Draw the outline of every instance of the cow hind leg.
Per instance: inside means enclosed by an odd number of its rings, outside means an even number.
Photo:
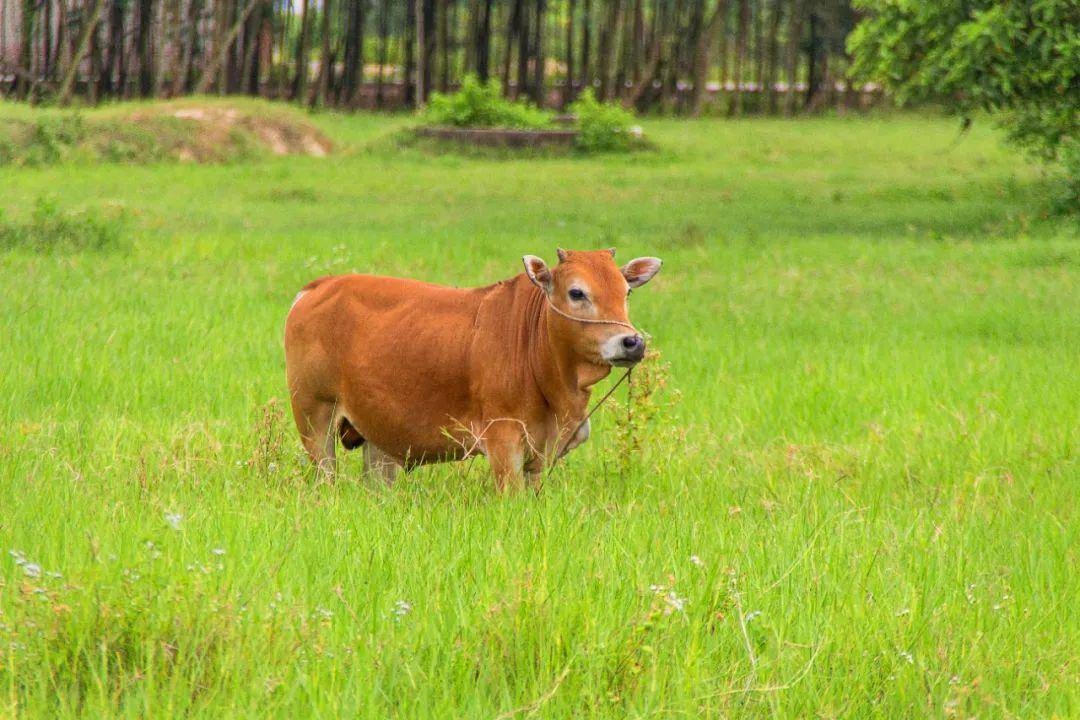
[[[369,442],[366,442],[363,447],[363,455],[365,471],[382,479],[387,485],[391,485],[395,480],[401,467],[394,458],[379,449]]]
[[[293,397],[294,416],[304,449],[319,471],[332,477],[336,468],[336,444],[337,438],[333,426],[335,407],[334,403],[318,402],[305,403]]]

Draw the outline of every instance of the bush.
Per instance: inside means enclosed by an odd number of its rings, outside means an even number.
[[[23,222],[6,220],[0,209],[0,250],[23,248],[36,252],[91,250],[105,250],[119,245],[124,217],[120,214],[106,215],[94,210],[64,212],[58,209],[54,200],[39,197],[30,220]]]
[[[533,129],[547,127],[551,121],[550,114],[524,103],[511,102],[503,97],[499,83],[493,79],[484,84],[471,74],[464,78],[460,91],[451,95],[434,93],[423,115],[425,122],[434,125],[447,125],[459,127],[490,127],[524,129]]]
[[[579,135],[576,141],[576,147],[586,152],[626,151],[632,146],[634,139],[632,131],[633,115],[618,105],[598,102],[591,88],[586,90],[569,108],[572,113],[577,116]]]

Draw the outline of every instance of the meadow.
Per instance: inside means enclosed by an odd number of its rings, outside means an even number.
[[[394,142],[407,118],[323,114],[310,117],[337,145],[329,157],[252,157],[221,164],[75,162],[0,169],[0,268],[0,717],[399,717],[403,718],[886,717],[1064,718],[1080,716],[1080,226],[1045,211],[1045,182],[986,122],[959,136],[955,121],[918,115],[780,120],[643,120],[656,150],[623,156],[515,157],[433,153]],[[486,284],[520,272],[522,254],[614,245],[621,259],[654,254],[666,261],[661,275],[631,298],[631,317],[652,335],[655,392],[647,406],[628,409],[624,392],[595,421],[591,440],[562,463],[540,493],[496,494],[482,462],[415,470],[389,489],[363,476],[358,455],[346,455],[336,483],[317,482],[304,461],[287,410],[281,341],[284,316],[298,288],[318,275],[352,271],[402,275],[462,286]],[[97,240],[89,245],[34,242],[35,233],[83,236],[88,226]]]

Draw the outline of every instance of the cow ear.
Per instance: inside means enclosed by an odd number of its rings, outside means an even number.
[[[557,255],[560,262],[565,262],[568,256],[567,251],[561,248],[557,248]]]
[[[662,261],[658,258],[652,257],[642,257],[630,261],[621,268],[621,272],[629,285],[631,289],[642,286],[658,273],[662,265]]]
[[[607,249],[607,250],[613,258],[615,257],[616,253],[616,247],[612,247]]]
[[[532,282],[540,288],[547,294],[551,294],[553,286],[552,274],[545,262],[540,258],[534,255],[524,255],[523,260],[526,273]]]

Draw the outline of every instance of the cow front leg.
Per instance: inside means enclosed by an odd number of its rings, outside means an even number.
[[[486,453],[494,476],[496,488],[499,492],[503,492],[510,488],[518,489],[523,487],[523,469],[524,457],[523,444],[520,438],[509,436],[501,436],[488,439],[486,443]]]

